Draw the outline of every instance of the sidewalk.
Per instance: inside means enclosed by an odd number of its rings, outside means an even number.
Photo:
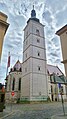
[[[13,112],[3,110],[3,112],[0,112],[0,119],[4,119],[4,118],[9,116],[15,112],[11,111]]]
[[[58,115],[55,115],[50,118],[53,119],[67,119],[67,114],[65,114],[65,116],[62,114]]]

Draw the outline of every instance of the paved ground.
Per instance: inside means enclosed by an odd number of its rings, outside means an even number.
[[[11,104],[6,105],[6,108],[3,112],[2,114],[0,111],[0,119],[52,119],[50,118],[54,115],[61,114],[63,114],[62,106],[61,102],[51,102],[53,103],[49,103],[35,104],[15,104],[11,105]],[[64,103],[65,109],[66,114],[67,112],[67,102]]]

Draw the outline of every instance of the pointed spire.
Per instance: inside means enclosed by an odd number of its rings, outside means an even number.
[[[34,9],[34,4],[33,6],[33,10],[31,12],[31,18],[36,18],[36,11]]]
[[[33,11],[34,9],[34,4],[33,6]]]
[[[39,20],[40,19],[36,18],[36,11],[34,9],[34,3],[33,5],[33,9],[31,11],[31,18],[29,18],[29,21],[28,19],[27,23],[31,20],[33,20],[37,22],[39,22]]]

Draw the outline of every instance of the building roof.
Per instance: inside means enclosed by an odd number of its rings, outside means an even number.
[[[29,20],[27,22],[28,24],[30,20],[32,20],[38,22],[40,21],[38,20],[40,19],[36,18],[36,11],[34,10],[34,6],[33,4],[33,8],[31,12],[31,18],[29,18]]]
[[[56,32],[56,34],[60,36],[60,35],[66,31],[67,31],[67,23],[66,25],[61,28],[61,29]]]
[[[64,75],[58,76],[55,74],[51,74],[50,77],[50,82],[53,83],[63,84],[67,84],[66,80],[67,80],[65,76]]]
[[[0,10],[0,15],[1,15],[7,18],[8,16],[2,12]]]
[[[55,82],[58,83],[65,83],[64,76],[62,75],[61,77],[56,75],[55,75],[54,79],[55,77]],[[63,77],[62,78],[62,76],[63,76]]]
[[[47,64],[47,73],[50,75],[54,73],[58,76],[63,75],[62,71],[60,70],[58,66],[55,66]]]
[[[54,66],[49,64],[47,64],[47,73],[50,75],[54,73],[58,76],[64,75],[63,74],[61,70],[60,70],[58,66]],[[21,67],[22,69],[22,62],[21,64],[19,60],[18,60],[13,67],[11,71],[14,71],[15,68],[18,72]]]
[[[7,29],[9,26],[10,25],[6,22],[2,20],[0,20],[0,24],[4,25],[6,27],[5,34],[7,30]]]
[[[47,64],[47,70],[48,76],[49,74],[51,78],[50,78],[52,83],[60,83],[62,84],[65,83],[63,84],[67,83],[66,80],[67,80],[63,73],[62,72],[59,68],[58,66],[55,66]],[[13,67],[11,71],[12,72],[17,71],[22,71],[22,62],[21,64],[19,60],[18,60]],[[21,70],[20,69],[21,67]],[[53,78],[52,79],[52,77],[53,77]],[[8,78],[7,77],[7,79],[8,79]]]
[[[60,70],[58,66],[55,66],[47,64],[47,72],[49,76],[50,74],[50,80],[53,84],[54,83],[67,84],[66,80],[67,82],[67,79],[64,75],[62,71]]]
[[[13,67],[12,69],[11,67],[11,71],[20,71],[20,70],[22,67],[22,62],[21,64],[19,60],[18,60]]]

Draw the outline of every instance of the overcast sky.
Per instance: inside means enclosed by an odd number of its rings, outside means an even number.
[[[61,63],[62,59],[61,47],[60,42],[60,38],[55,34],[57,30],[58,30],[67,23],[67,0],[34,0],[0,0],[0,11],[5,13],[8,17],[7,22],[10,24],[4,39],[2,54],[2,56],[0,66],[0,82],[2,82],[3,83],[6,76],[6,70],[8,57],[8,53],[10,50],[11,58],[11,62],[10,67],[12,67],[18,59],[19,57],[20,62],[22,62],[23,42],[24,37],[23,33],[24,34],[23,30],[25,26],[28,19],[29,19],[33,4],[34,4],[36,12],[37,18],[39,18],[41,23],[45,25],[44,31],[45,33],[46,52],[47,59],[47,63],[54,65],[60,66],[58,67],[63,71],[64,71],[63,66]]]

